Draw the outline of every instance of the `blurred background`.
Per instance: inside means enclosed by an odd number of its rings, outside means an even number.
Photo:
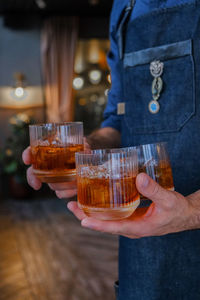
[[[0,166],[0,300],[9,299],[16,300],[33,299],[72,300],[114,299],[113,283],[117,278],[117,239],[103,234],[95,233],[85,229],[81,229],[79,223],[66,208],[66,200],[59,200],[47,186],[43,186],[41,190],[36,192],[29,188],[26,182],[26,168],[22,162],[21,155],[23,149],[29,145],[28,124],[42,122],[83,121],[85,135],[99,127],[103,117],[103,113],[107,100],[107,94],[111,84],[110,72],[106,60],[106,56],[109,49],[108,31],[109,27],[109,17],[112,5],[112,0],[0,0]]]

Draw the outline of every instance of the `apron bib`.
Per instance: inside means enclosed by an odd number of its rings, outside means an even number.
[[[172,166],[175,187],[176,191],[186,195],[200,189],[200,56],[200,2],[198,1],[157,10],[139,17],[129,22],[130,12],[135,3],[131,0],[129,8],[125,10],[115,30],[119,46],[121,79],[123,83],[125,113],[121,118],[122,147],[166,141],[168,145],[168,149]],[[118,300],[125,300],[195,300],[200,299],[200,230],[194,230],[158,237],[143,238],[138,240],[133,240],[120,236],[119,261],[119,281]],[[156,76],[161,78],[163,84],[159,92],[158,101],[160,108],[157,113],[150,112],[149,104],[154,94],[152,83]],[[163,68],[160,76],[151,73],[150,67],[155,62]],[[159,72],[159,68],[153,71]]]

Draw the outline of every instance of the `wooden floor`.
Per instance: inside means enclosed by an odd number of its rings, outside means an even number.
[[[117,237],[91,231],[87,229],[83,229],[73,215],[67,210],[65,201],[54,199],[43,199],[39,200],[33,199],[29,201],[6,200],[0,202],[0,300],[111,300],[115,299],[114,295],[113,284],[117,277],[117,250],[118,244]]]

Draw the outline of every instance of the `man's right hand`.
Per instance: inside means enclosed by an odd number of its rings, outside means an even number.
[[[84,138],[84,150],[96,149],[101,148],[108,148],[119,147],[121,138],[119,133],[116,129],[109,127],[104,127],[106,128],[101,128],[90,135],[86,138]],[[55,191],[57,197],[62,198],[71,198],[77,194],[77,184],[75,179],[74,181],[70,182],[58,183],[54,183],[48,184],[51,189]],[[40,180],[33,174],[33,170],[32,165],[27,170],[27,179],[28,183],[33,189],[38,190],[41,188],[42,184]],[[22,155],[22,159],[27,166],[31,164],[31,149],[29,145],[24,151]]]
[[[49,183],[48,185],[56,194],[58,198],[70,198],[76,195],[77,193],[77,184],[76,180],[70,182],[54,183]],[[40,180],[33,174],[33,167],[31,166],[27,169],[27,181],[28,183],[33,189],[38,190],[41,188],[42,184]],[[29,145],[24,151],[22,155],[23,162],[27,165],[31,164],[31,148]],[[84,137],[84,149],[89,151],[90,147],[88,143]]]
[[[27,179],[28,183],[33,189],[38,190],[41,188],[42,184],[40,180],[33,174],[33,169],[31,165],[27,170]],[[22,157],[24,164],[29,165],[31,164],[31,150],[30,146],[23,151],[22,156]]]
[[[77,193],[77,186],[76,179],[75,181],[69,182],[56,183],[52,183],[48,184],[51,189],[54,190],[58,198],[70,198],[76,195]],[[41,188],[42,184],[40,180],[33,174],[33,168],[31,165],[27,170],[27,179],[28,183],[33,189],[38,190]],[[31,149],[29,145],[24,151],[22,155],[23,162],[27,165],[30,165],[31,163]]]

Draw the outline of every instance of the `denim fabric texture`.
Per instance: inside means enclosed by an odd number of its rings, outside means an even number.
[[[128,53],[124,56],[124,68],[133,67],[140,65],[147,64],[155,60],[159,57],[160,60],[165,61],[167,60],[185,56],[188,55],[192,55],[192,44],[191,40],[186,40],[188,41],[184,41],[162,46],[151,48],[146,49],[134,52]]]
[[[124,120],[132,135],[179,131],[185,124],[195,113],[195,99],[194,90],[195,86],[194,79],[194,66],[193,57],[191,51],[191,40],[151,48],[131,53],[133,55],[128,54],[129,65],[134,62],[136,65],[132,67],[125,67],[124,78],[124,96],[126,113],[124,116]],[[150,63],[156,59],[162,61],[164,64],[164,69],[162,77],[163,83],[163,91],[162,91],[159,99],[160,109],[159,113],[153,115],[149,112],[148,105],[152,99],[151,86],[153,78],[150,72]],[[124,59],[127,65],[127,57],[125,54]],[[134,90],[134,98],[130,90]],[[184,43],[185,47],[181,47]],[[133,56],[136,56],[134,61]],[[138,117],[141,120],[138,122]]]
[[[133,13],[121,29],[120,23],[123,19],[125,5],[128,1],[116,0],[114,4],[111,16],[111,50],[108,56],[108,61],[111,67],[112,85],[105,114],[105,120],[102,126],[110,126],[119,130],[122,135],[122,146],[124,147],[164,141],[168,143],[168,148],[172,165],[175,189],[184,195],[188,195],[200,188],[200,58],[200,1],[167,1],[161,0],[141,1],[142,5],[149,3],[149,10],[139,11],[137,17],[133,7]],[[193,230],[159,237],[152,237],[133,240],[120,236],[119,249],[119,279],[118,300],[200,300],[200,230]],[[148,104],[152,99],[151,86],[153,78],[150,72],[151,59],[160,60],[165,64],[162,76],[164,86],[159,99],[160,111],[156,114],[151,114],[148,109]],[[119,27],[123,35],[123,53],[121,60],[119,56]],[[125,114],[117,116],[117,106],[118,102],[125,102]],[[139,57],[137,63],[133,62],[139,53]],[[138,9],[140,1],[138,0],[136,4]]]

